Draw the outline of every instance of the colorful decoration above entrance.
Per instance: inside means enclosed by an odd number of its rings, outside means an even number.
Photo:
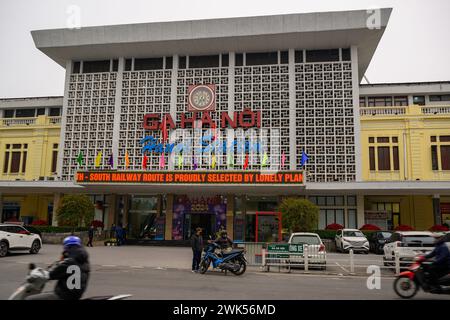
[[[101,171],[80,171],[76,173],[75,181],[80,184],[99,183],[121,183],[150,184],[163,184],[167,183],[174,184],[260,184],[275,184],[300,185],[304,184],[303,176],[303,172],[299,171],[288,171],[272,173],[262,173],[258,171],[232,171],[228,172],[218,171],[194,171],[172,172],[168,171],[150,172],[135,171],[123,172]]]

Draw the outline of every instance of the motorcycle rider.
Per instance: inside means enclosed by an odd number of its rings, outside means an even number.
[[[218,244],[222,251],[227,250],[231,247],[233,246],[233,241],[228,237],[227,232],[225,229],[220,232],[219,236],[215,241],[216,244]]]
[[[435,246],[434,250],[425,256],[425,259],[430,259],[434,258],[432,264],[427,267],[427,270],[429,274],[429,278],[430,282],[431,290],[439,290],[438,280],[450,272],[450,251],[449,247],[448,242],[450,242],[450,234],[448,233],[445,235],[436,236]]]
[[[48,280],[57,280],[57,283],[53,292],[39,294],[28,297],[27,300],[79,300],[86,289],[89,276],[90,268],[87,251],[83,247],[80,238],[73,236],[69,236],[64,239],[63,244],[63,250],[61,259],[51,267],[48,271],[44,271],[43,274],[39,272],[35,273],[31,272],[30,276],[43,277]],[[71,281],[70,277],[76,276],[77,274],[81,275],[78,283],[80,284],[77,288],[77,280]],[[80,268],[78,274],[76,268],[76,267]],[[70,268],[71,266],[75,266],[75,268]]]

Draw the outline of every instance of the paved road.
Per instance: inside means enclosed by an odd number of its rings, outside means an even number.
[[[242,276],[226,275],[219,272],[210,272],[205,275],[191,273],[189,269],[190,250],[185,248],[135,247],[94,247],[89,249],[92,266],[92,275],[86,296],[131,293],[134,299],[224,299],[289,299],[398,299],[392,289],[392,277],[381,278],[381,289],[369,290],[366,285],[367,278],[360,276],[353,277],[312,273],[307,275],[298,273],[280,273],[276,272],[264,273],[255,268],[250,270]],[[46,246],[39,255],[15,254],[1,259],[0,268],[0,299],[6,299],[23,280],[27,271],[27,262],[34,262],[42,266],[53,261],[59,252],[60,246]],[[447,296],[438,296],[420,293],[416,298],[433,299],[447,299]],[[367,259],[371,256],[361,255],[359,259]]]

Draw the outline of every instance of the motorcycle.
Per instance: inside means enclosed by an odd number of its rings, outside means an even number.
[[[225,252],[221,250],[219,245],[214,242],[209,241],[204,251],[200,264],[200,273],[203,274],[208,270],[211,264],[213,268],[217,268],[221,270],[229,271],[236,275],[241,275],[245,273],[246,269],[247,262],[244,256],[244,249],[234,249],[229,252]]]
[[[414,259],[415,260],[413,264],[409,266],[408,270],[401,273],[399,275],[394,282],[394,290],[399,297],[406,299],[413,298],[421,287],[426,292],[437,294],[450,294],[450,274],[444,276],[439,279],[437,283],[438,287],[433,290],[430,284],[428,272],[426,266],[432,262],[427,262],[424,256],[419,256]]]
[[[33,295],[40,294],[43,290],[47,281],[44,275],[44,269],[35,266],[32,262],[29,266],[29,273],[27,277],[25,282],[18,288],[14,292],[9,298],[8,300],[24,300],[28,297]],[[84,300],[123,300],[132,296],[128,294],[121,294],[123,295],[100,296],[96,296],[83,299]],[[39,274],[43,276],[35,276]],[[30,275],[33,273],[33,276]]]

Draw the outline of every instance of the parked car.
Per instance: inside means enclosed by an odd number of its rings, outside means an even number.
[[[9,251],[23,250],[27,250],[33,254],[37,254],[40,250],[42,246],[42,241],[40,235],[32,232],[28,230],[21,225],[15,224],[0,224],[0,257],[6,256]]]
[[[433,250],[435,239],[432,232],[426,231],[395,231],[387,241],[384,247],[384,252],[383,261],[385,266],[395,263],[395,252],[398,252],[401,267],[406,267],[412,263],[415,256],[422,254],[427,254]]]
[[[372,233],[367,237],[369,242],[370,252],[372,252],[376,254],[383,254],[384,252],[383,248],[387,240],[391,237],[392,233],[393,232],[387,231],[376,231]]]
[[[369,243],[366,237],[360,230],[356,229],[342,229],[337,231],[335,238],[336,247],[338,251],[343,252],[349,252],[351,248],[355,252],[363,252],[367,254],[369,253]]]
[[[308,266],[316,266],[323,270],[326,270],[326,249],[320,236],[316,233],[297,232],[299,233],[292,233],[289,239],[288,244],[300,244],[307,245],[308,251]],[[293,259],[295,263],[295,258],[291,258],[291,262]],[[303,258],[300,258],[301,260],[303,262]]]

